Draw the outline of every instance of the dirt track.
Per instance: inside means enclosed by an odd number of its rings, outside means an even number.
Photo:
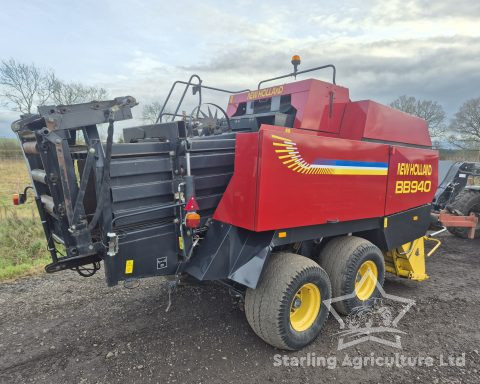
[[[23,279],[0,285],[0,382],[79,383],[167,383],[220,383],[235,382],[256,383],[271,382],[300,383],[329,382],[376,382],[480,383],[480,239],[473,242],[444,235],[442,249],[428,260],[429,281],[421,283],[389,277],[384,285],[387,293],[414,299],[416,304],[401,321],[399,329],[406,332],[401,339],[403,351],[370,341],[339,351],[337,347],[339,325],[331,315],[321,336],[303,351],[288,353],[288,357],[303,357],[309,352],[318,356],[337,357],[337,368],[274,366],[274,355],[284,353],[270,347],[257,338],[249,328],[240,304],[222,288],[210,284],[180,287],[174,298],[172,309],[166,314],[167,297],[165,280],[145,279],[137,289],[106,288],[101,274],[86,280],[71,271]],[[359,369],[340,365],[347,356],[372,356],[392,356],[396,353],[412,356],[431,356],[436,362],[430,367],[401,368],[369,367]],[[465,353],[465,367],[439,366],[439,355],[457,357]]]

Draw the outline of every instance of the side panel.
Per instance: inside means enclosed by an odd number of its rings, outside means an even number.
[[[296,110],[294,127],[307,130],[318,131],[334,134],[338,134],[346,105],[349,103],[349,89],[326,82],[314,79],[308,79],[291,83],[275,86],[240,94],[230,96],[229,103],[227,107],[227,113],[230,117],[234,115],[240,103],[249,103],[255,100],[271,98],[273,94],[278,95],[291,95],[291,105]]]
[[[390,162],[385,209],[385,215],[389,215],[423,205],[431,203],[437,190],[438,178],[438,152],[433,150],[406,147],[392,146],[391,151]]]
[[[119,280],[124,280],[132,278],[138,278],[154,276],[170,275],[174,274],[177,269],[179,261],[177,246],[178,242],[174,224],[166,224],[162,226],[156,226],[144,228],[131,229],[121,234],[119,241],[119,252],[114,256],[105,256],[109,262],[109,268],[105,270],[108,284],[113,285],[117,284]]]
[[[256,133],[245,133],[237,135],[235,147],[235,152],[234,173],[215,211],[213,218],[220,221],[248,229],[253,230],[255,225],[255,206],[257,194],[257,170],[259,153],[258,140],[259,135]]]
[[[353,141],[341,139],[301,134],[289,129],[264,125],[260,131],[261,157],[259,168],[259,178],[256,223],[255,231],[276,229],[280,227],[287,228],[334,222],[339,222],[383,216],[384,210],[386,185],[387,181],[389,146],[382,144]]]
[[[392,108],[369,100],[368,103],[368,110],[367,119],[364,132],[364,137],[369,139],[382,140],[402,143],[406,143],[431,147],[431,142],[426,121],[422,119]]]
[[[430,147],[431,142],[426,121],[417,117],[413,116],[390,107],[385,106],[369,100],[352,102],[346,106],[340,131],[340,137],[359,140],[364,139],[368,141],[379,141],[401,143]]]
[[[301,93],[292,93],[292,105],[297,109],[296,120],[294,126],[296,128],[334,133],[339,133],[341,120],[343,115],[346,103],[349,101],[349,93],[347,88],[339,87],[335,85],[319,81],[311,81],[309,92]]]
[[[384,216],[385,197],[388,169],[389,145],[354,141],[306,134],[287,128],[263,125],[259,132],[238,135],[235,158],[235,172],[214,215],[214,219],[240,227],[256,231],[263,231],[379,217]]]

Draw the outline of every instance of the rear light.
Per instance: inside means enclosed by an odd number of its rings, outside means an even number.
[[[29,189],[33,189],[32,188],[31,186],[28,186],[24,189],[23,193],[17,193],[13,194],[12,198],[13,202],[13,205],[17,206],[25,203],[27,199],[27,193]]]
[[[200,225],[200,216],[198,213],[194,212],[190,212],[186,214],[185,219],[185,223],[186,227],[191,228],[198,228]]]

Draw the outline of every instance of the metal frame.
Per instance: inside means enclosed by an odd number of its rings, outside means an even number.
[[[476,230],[479,220],[477,216],[473,212],[468,216],[461,216],[450,213],[444,210],[435,215],[438,219],[442,226],[447,227],[454,227],[469,228],[468,233],[468,239],[474,239]]]
[[[108,101],[95,102],[66,106],[39,106],[39,114],[29,116],[16,122],[12,126],[22,144],[22,150],[29,169],[36,202],[53,262],[46,267],[47,273],[83,265],[99,261],[104,251],[106,236],[111,224],[111,212],[110,199],[107,198],[109,167],[112,148],[114,121],[131,118],[131,108],[137,104],[134,98],[127,96]],[[84,196],[93,172],[97,194],[97,210],[89,223],[84,205]],[[76,154],[72,147],[76,145],[77,130],[83,131],[86,151],[81,159],[84,163],[82,175],[77,179],[74,162]],[[106,154],[100,139],[97,124],[109,122]],[[61,254],[55,244],[55,239],[61,239],[61,243],[65,247],[66,255]],[[102,225],[98,226],[99,234],[93,236],[93,230],[97,228],[97,219],[102,219]]]

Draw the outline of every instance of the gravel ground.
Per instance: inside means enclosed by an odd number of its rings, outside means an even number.
[[[241,303],[230,297],[224,288],[211,284],[179,287],[174,297],[171,311],[165,312],[168,301],[167,289],[164,279],[143,279],[138,288],[106,287],[102,274],[86,279],[70,271],[27,278],[0,284],[0,382],[5,383],[229,383],[237,382],[254,383],[274,382],[297,383],[337,382],[342,383],[368,382],[480,383],[480,333],[478,319],[480,312],[480,240],[466,241],[444,234],[442,249],[428,260],[427,268],[431,278],[421,283],[388,276],[385,285],[386,292],[415,300],[416,304],[400,321],[402,350],[370,341],[337,351],[339,324],[331,315],[321,336],[304,350],[285,354],[288,358],[312,356],[330,358],[331,366],[274,366],[277,358],[285,353],[269,346],[256,337],[247,324]],[[393,357],[396,353],[407,357],[428,356],[434,361],[432,366],[398,367],[358,366],[358,357]],[[447,365],[449,357],[460,357],[455,366],[440,366],[440,356]],[[354,366],[345,365],[350,361]]]

